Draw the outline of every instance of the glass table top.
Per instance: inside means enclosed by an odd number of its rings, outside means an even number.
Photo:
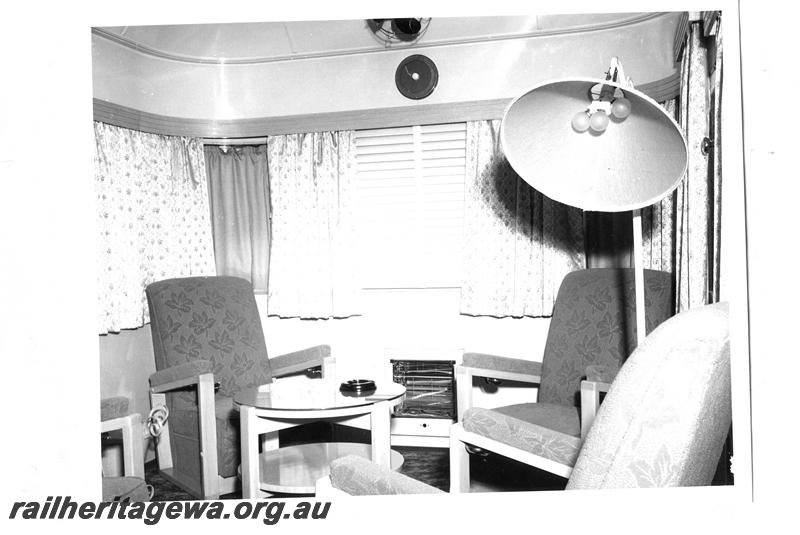
[[[234,396],[234,401],[239,405],[250,406],[260,409],[289,410],[323,410],[371,405],[379,401],[390,401],[399,399],[404,395],[406,390],[404,386],[390,381],[376,381],[376,390],[365,395],[343,394],[339,389],[341,381],[326,379],[312,379],[305,381],[279,381],[258,387],[243,390]]]

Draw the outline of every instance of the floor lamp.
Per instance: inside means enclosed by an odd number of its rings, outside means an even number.
[[[676,188],[685,174],[688,162],[687,145],[680,127],[657,102],[634,88],[630,79],[626,79],[619,61],[613,57],[606,79],[574,78],[549,81],[536,85],[514,100],[506,110],[501,127],[501,143],[508,161],[520,177],[537,190],[551,199],[588,211],[616,212],[633,211],[633,220],[637,340],[640,344],[645,335],[645,315],[643,274],[641,209],[656,203]]]

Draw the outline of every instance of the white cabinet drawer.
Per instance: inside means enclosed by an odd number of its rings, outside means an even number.
[[[397,417],[391,418],[391,435],[398,435],[436,436],[449,437],[449,430],[454,421],[447,419],[421,418]]]

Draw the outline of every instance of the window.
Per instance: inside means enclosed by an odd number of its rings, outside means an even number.
[[[361,279],[363,288],[415,288],[460,286],[466,140],[466,124],[458,123],[356,131],[356,155],[358,186],[358,209],[361,251]]]

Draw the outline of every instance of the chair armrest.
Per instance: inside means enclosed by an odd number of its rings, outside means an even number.
[[[472,407],[472,380],[474,376],[539,384],[541,380],[541,363],[525,360],[479,353],[464,353],[461,365],[455,366],[456,390],[457,420],[461,421],[463,415],[466,410]]]
[[[600,394],[608,392],[610,388],[611,384],[606,382],[583,380],[580,386],[581,412],[581,440],[585,439],[593,422],[600,405]]]
[[[464,353],[461,365],[456,367],[469,369],[469,375],[476,376],[536,383],[540,382],[542,366],[541,362],[530,361],[521,359],[472,352]]]
[[[204,360],[196,360],[160,370],[151,375],[149,379],[152,392],[157,393],[164,392],[192,385],[198,383],[201,375],[211,374],[213,369],[213,365],[210,361]]]
[[[270,365],[272,369],[273,376],[280,377],[307,370],[307,369],[322,366],[327,367],[328,363],[332,363],[331,350],[330,346],[326,345],[320,345],[274,357],[269,359]],[[328,373],[323,372],[325,376]]]
[[[435,494],[444,493],[441,490],[389,469],[378,465],[360,456],[349,455],[332,461],[330,469],[330,476],[331,486],[350,495],[384,495],[407,494]]]

